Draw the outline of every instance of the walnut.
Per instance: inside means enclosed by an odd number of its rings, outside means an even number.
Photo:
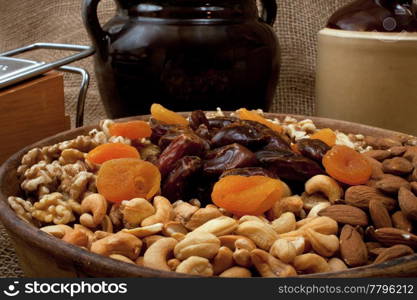
[[[127,138],[120,136],[113,136],[109,138],[108,142],[111,143],[121,143],[129,145],[131,145],[131,140]]]
[[[21,187],[24,190],[30,192],[37,191],[40,186],[48,184],[53,182],[53,180],[45,170],[39,170],[38,176],[32,179],[27,179],[22,182]]]
[[[112,222],[115,226],[120,226],[122,223],[123,216],[120,208],[120,204],[113,204],[110,210],[109,215],[110,218]]]
[[[18,217],[30,223],[32,222],[32,215],[31,215],[34,209],[32,203],[23,199],[18,197],[17,197],[12,196],[8,197],[8,202],[12,209],[14,210]]]
[[[99,124],[99,125],[101,129],[107,137],[111,137],[111,135],[109,131],[109,126],[114,123],[114,121],[107,119],[103,120],[101,120]]]
[[[96,130],[98,129],[94,129],[89,132],[89,135],[92,139],[97,145],[104,144],[108,142],[108,138],[104,132],[102,131]]]
[[[95,181],[95,178],[93,174],[85,171],[83,171],[79,173],[73,178],[71,186],[69,190],[69,195],[71,199],[77,200],[81,198],[87,190],[88,186],[91,181]]]
[[[60,156],[61,152],[60,147],[59,149],[59,144],[53,144],[55,145],[46,146],[41,149],[42,153],[46,160],[50,161],[49,162],[54,160],[58,158]]]
[[[62,151],[66,149],[76,149],[83,152],[88,152],[97,146],[97,145],[92,139],[90,136],[77,136],[76,138],[68,141],[66,141],[59,143],[59,149]]]
[[[64,224],[67,224],[75,220],[71,207],[64,199],[63,194],[55,192],[51,194],[46,195],[33,205],[32,217],[44,223]]]
[[[78,161],[83,161],[86,154],[76,149],[66,149],[64,150],[63,150],[60,157],[59,156],[59,161],[61,165],[73,164],[77,162]]]
[[[34,148],[29,151],[22,157],[21,164],[30,167],[35,164],[44,159],[44,157],[40,148]]]

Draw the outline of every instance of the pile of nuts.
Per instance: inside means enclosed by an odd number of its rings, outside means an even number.
[[[293,194],[290,186],[286,185],[284,195],[265,214],[258,216],[247,215],[237,216],[213,204],[204,205],[197,199],[171,202],[163,196],[156,196],[150,201],[140,197],[112,204],[98,193],[95,182],[98,167],[85,160],[87,151],[110,140],[132,144],[136,142],[121,138],[110,137],[106,131],[107,122],[102,123],[101,131],[95,130],[88,136],[84,136],[52,146],[34,149],[24,156],[18,173],[21,177],[21,186],[26,199],[14,196],[9,197],[8,201],[19,217],[57,238],[92,252],[128,263],[165,271],[173,271],[192,275],[230,277],[284,277],[345,270],[349,268],[385,262],[389,260],[413,254],[417,248],[416,222],[417,218],[417,148],[412,140],[365,137],[360,137],[360,146],[372,168],[372,176],[366,185],[345,185],[324,174],[315,175],[307,180],[301,193]],[[351,145],[356,145],[355,139],[350,139]],[[148,141],[139,141],[146,146]],[[310,126],[311,132],[317,130]]]

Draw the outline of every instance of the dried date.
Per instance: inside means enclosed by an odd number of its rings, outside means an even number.
[[[256,128],[247,124],[234,123],[219,130],[213,137],[211,141],[213,147],[219,147],[236,143],[240,144],[249,148],[250,149],[261,149],[268,142],[268,138],[263,132]]]
[[[194,132],[201,125],[205,125],[208,129],[209,125],[209,122],[205,114],[202,110],[196,110],[191,113],[190,119],[190,123],[189,123],[192,130],[193,128]]]
[[[299,181],[305,181],[314,176],[319,174],[323,174],[324,172],[320,165],[314,161],[310,159],[292,152],[286,151],[276,152],[278,151],[260,151],[256,153],[258,159],[264,167],[275,174],[281,178],[290,180]]]
[[[202,161],[199,157],[195,156],[186,156],[177,161],[174,169],[172,170],[162,186],[162,195],[167,198],[171,201],[175,201],[180,199],[185,200],[187,197],[191,198],[190,186],[191,187],[195,186],[193,183],[198,175],[202,167]]]
[[[246,168],[237,168],[224,171],[220,177],[221,178],[228,176],[238,175],[239,176],[264,176],[273,178],[277,178],[277,176],[272,172],[264,168],[258,167],[248,167]]]
[[[176,162],[185,156],[199,156],[203,155],[206,149],[206,145],[204,140],[194,134],[181,134],[172,141],[164,150],[160,156],[158,162],[158,166],[163,178],[170,172],[174,169]]]
[[[226,170],[230,169],[248,167],[254,166],[257,164],[257,160],[255,154],[245,147],[239,144],[234,143],[220,148],[215,149],[211,151],[207,154],[203,169],[205,174],[211,175],[215,175],[219,176]]]
[[[323,157],[330,149],[330,147],[325,143],[320,140],[316,139],[302,139],[297,142],[298,151],[299,150],[302,155],[315,161],[321,163]]]

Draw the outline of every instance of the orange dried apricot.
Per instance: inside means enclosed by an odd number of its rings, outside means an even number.
[[[318,131],[312,135],[311,134],[310,139],[318,139],[322,141],[328,145],[328,146],[333,147],[336,143],[336,134],[333,130],[329,128],[325,128]]]
[[[91,162],[97,164],[101,164],[109,160],[121,158],[140,158],[140,154],[136,148],[122,143],[109,143],[103,144],[98,146],[92,150],[87,154],[87,159]]]
[[[279,125],[272,122],[273,121],[268,120],[257,113],[252,111],[250,111],[244,108],[240,109],[236,111],[238,117],[243,120],[255,121],[262,124],[279,133],[283,133],[283,128]]]
[[[322,162],[326,171],[330,176],[339,181],[351,185],[356,185],[365,184],[369,179],[372,173],[372,168],[364,156],[350,147],[340,145],[336,145],[324,155]]]
[[[125,137],[131,139],[138,139],[150,137],[152,133],[152,130],[150,126],[147,122],[139,120],[134,120],[136,121],[132,121],[110,124],[109,131],[112,136],[120,136]]]
[[[131,158],[122,158],[107,161],[100,167],[97,178],[97,188],[99,193],[105,197],[108,201],[117,203],[125,200],[129,200],[135,198],[141,198],[150,199],[160,190],[161,176],[158,168],[151,163],[143,160]]]
[[[186,118],[185,118],[179,114],[167,109],[161,105],[159,104],[154,103],[151,107],[151,114],[153,118],[157,120],[167,124],[178,125],[187,126],[188,122]]]
[[[231,175],[222,178],[215,184],[211,196],[214,203],[218,206],[223,208],[232,213],[239,216],[246,215],[260,215],[272,207],[282,196],[283,186],[280,180],[264,176],[247,176]]]

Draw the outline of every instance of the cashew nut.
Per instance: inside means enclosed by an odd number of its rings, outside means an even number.
[[[242,249],[246,247],[242,247],[243,245],[247,245],[247,247],[252,247],[253,245],[254,249],[256,246],[253,241],[246,237],[245,236],[233,234],[234,235],[228,235],[220,236],[219,239],[221,243],[221,245],[227,247],[231,250],[234,251],[236,248],[236,242],[239,240],[245,240],[243,241],[245,242],[241,241],[239,245]],[[249,250],[250,249],[246,248],[247,249]]]
[[[80,223],[87,227],[93,228],[101,224],[106,214],[107,208],[107,202],[105,198],[101,195],[96,193],[97,194],[91,194],[83,199],[81,203],[81,208],[83,213],[80,217]],[[91,211],[93,215],[89,214]]]
[[[256,244],[251,240],[247,238],[240,238],[235,241],[234,245],[236,249],[244,249],[249,251],[249,252],[255,249],[256,248]]]
[[[207,276],[212,276],[213,274],[213,268],[208,259],[200,257],[192,256],[185,260],[177,267],[176,272],[188,274],[192,275]]]
[[[113,224],[109,216],[107,215],[105,215],[101,223],[102,230],[106,232],[113,233]]]
[[[236,263],[238,265],[244,267],[251,267],[252,265],[251,257],[251,253],[249,250],[245,249],[236,249],[234,253],[233,254],[233,259]]]
[[[240,224],[247,221],[257,221],[264,222],[269,224],[269,220],[268,220],[262,216],[255,216],[249,215],[245,215],[241,217],[240,217],[238,221],[239,225]]]
[[[139,257],[135,260],[135,264],[139,266],[143,267],[143,262],[144,258],[145,257],[141,256]]]
[[[308,228],[304,231],[307,239],[308,239],[312,246],[315,252],[320,255],[326,257],[330,257],[334,255],[339,249],[339,240],[337,236],[335,235],[328,235],[322,234],[313,230],[309,228]]]
[[[123,216],[123,220],[127,227],[131,228],[136,227],[141,224],[144,219],[151,216],[155,213],[155,209],[151,203],[147,200],[142,198],[134,198],[134,199],[122,201],[120,207],[120,211]]]
[[[173,209],[175,217],[175,221],[181,222],[182,224],[186,224],[190,219],[192,216],[199,208],[181,200],[177,201],[173,204]]]
[[[236,220],[232,218],[224,216],[221,216],[211,220],[205,223],[194,230],[194,232],[206,232],[211,233],[217,236],[220,236],[229,234],[233,232],[238,226],[238,224]]]
[[[332,205],[331,204],[330,202],[321,202],[323,203],[319,203],[314,206],[313,207],[310,211],[307,216],[307,218],[316,217],[317,217],[319,212],[324,209]]]
[[[139,238],[143,238],[149,236],[154,235],[162,231],[164,225],[161,223],[157,223],[152,225],[130,229],[123,229],[122,232],[130,233]]]
[[[309,228],[310,229],[322,234],[329,235],[336,234],[338,231],[338,225],[336,221],[328,217],[315,217],[310,220],[308,218],[304,219],[309,222],[304,222],[301,227],[296,230],[285,233],[279,235],[280,238],[305,236],[305,230]]]
[[[307,254],[303,254],[296,257],[295,258],[293,264],[296,270],[305,272],[306,273],[316,273],[329,272],[330,270],[329,264],[327,262],[324,258],[316,254],[309,253]]]
[[[296,276],[297,274],[296,270],[290,265],[284,263],[274,257],[268,253],[260,249],[256,249],[251,252],[251,259],[254,265],[262,277],[283,277]]]
[[[292,195],[294,196],[285,197],[275,202],[275,203],[271,209],[267,211],[267,215],[270,220],[274,220],[280,217],[282,213],[288,212],[292,212],[298,216],[301,212],[303,208],[303,202],[300,196],[296,195]]]
[[[208,205],[204,208],[200,208],[190,217],[189,221],[185,224],[186,229],[193,230],[201,226],[207,222],[213,219],[223,216],[217,207],[213,205]]]
[[[80,246],[81,247],[88,247],[89,241],[88,236],[81,230],[77,229],[73,229],[73,230],[66,232],[66,233],[62,238],[62,240],[74,245]]]
[[[118,254],[112,254],[110,255],[109,256],[109,257],[114,259],[117,260],[128,263],[133,264],[135,264],[135,262],[125,256]]]
[[[222,273],[218,276],[220,277],[231,278],[248,278],[252,277],[252,275],[250,271],[246,268],[236,266],[226,270]]]
[[[119,254],[127,257],[134,261],[137,258],[140,252],[142,246],[142,242],[136,237],[134,235],[122,232],[118,232],[118,233],[110,235],[92,243],[90,251],[94,253],[100,254],[106,256],[113,254]]]
[[[214,258],[213,261],[213,272],[215,275],[219,274],[223,272],[227,269],[233,266],[233,252],[228,248],[224,246],[223,246],[219,248],[218,252]]]
[[[304,204],[303,203],[303,208],[308,211],[312,209],[315,205],[325,202],[329,202],[325,195],[323,195],[320,193],[311,194],[311,195],[304,192],[301,196],[302,199]]]
[[[71,231],[73,230],[70,226],[61,224],[57,225],[53,225],[47,226],[40,228],[40,230],[49,234],[57,238],[62,239],[66,233]]]
[[[94,242],[104,238],[112,235],[112,233],[107,232],[98,230],[94,232],[92,238],[92,242]]]
[[[284,239],[279,239],[275,241],[270,250],[270,254],[279,259],[285,263],[291,263],[297,255],[297,251],[295,247],[292,242],[289,241]]]
[[[278,235],[275,231],[271,225],[264,223],[256,221],[248,221],[238,225],[240,226],[235,230],[237,234],[245,236],[252,240],[258,247],[265,250],[269,250],[272,245],[278,237]]]
[[[173,250],[178,241],[173,238],[162,238],[153,243],[145,252],[144,256],[143,265],[146,267],[152,268],[160,270],[171,271],[170,267],[167,263],[167,257],[169,253]]]
[[[159,240],[164,238],[164,236],[158,235],[153,235],[143,238],[142,240],[145,245],[145,249],[147,249],[154,243]]]
[[[175,271],[178,266],[181,262],[179,259],[174,258],[167,260],[167,264],[173,272],[174,271]]]
[[[188,230],[182,224],[182,223],[175,221],[171,221],[163,225],[162,233],[166,236],[171,237],[176,234],[179,233],[186,235],[188,232]]]
[[[296,229],[296,219],[294,213],[290,212],[287,212],[282,214],[279,218],[272,221],[271,225],[274,230],[279,234],[285,233]]]
[[[330,268],[330,270],[334,272],[341,271],[348,269],[348,268],[344,262],[341,259],[337,258],[331,258],[328,262],[328,264]]]
[[[329,200],[333,204],[343,196],[343,190],[335,180],[330,177],[326,175],[316,175],[308,180],[305,184],[305,191],[309,194],[320,192],[324,194]]]
[[[220,247],[220,240],[214,235],[210,233],[204,232],[197,232],[193,231],[186,235],[186,237],[175,246],[174,250],[174,254],[177,259],[183,260],[191,256],[197,256],[206,258],[210,259],[214,257],[217,253]]]
[[[173,209],[171,204],[167,198],[160,196],[156,196],[153,201],[154,206],[156,211],[155,214],[150,216],[146,218],[141,222],[141,226],[147,226],[152,225],[158,223],[162,223],[164,224],[173,219]]]

